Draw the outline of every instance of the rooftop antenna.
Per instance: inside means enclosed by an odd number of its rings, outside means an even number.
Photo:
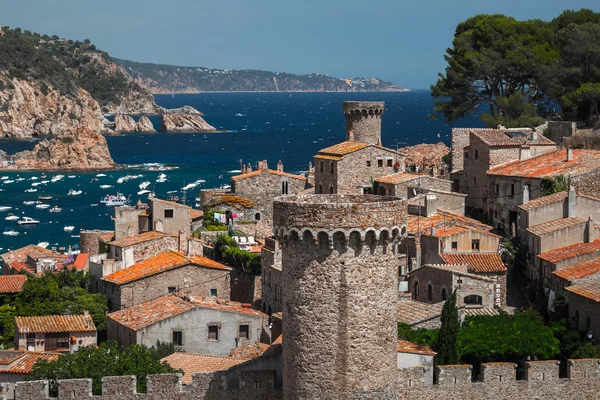
[[[243,160],[241,159],[237,160],[240,162],[240,173],[242,172],[243,168]]]

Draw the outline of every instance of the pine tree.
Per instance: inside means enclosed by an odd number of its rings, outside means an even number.
[[[438,340],[436,346],[437,356],[436,361],[438,365],[459,364],[459,359],[457,347],[457,339],[459,326],[458,311],[456,304],[456,289],[450,298],[445,303],[442,311],[441,320],[442,324],[439,333]]]

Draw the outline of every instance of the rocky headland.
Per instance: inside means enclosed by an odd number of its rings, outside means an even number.
[[[215,132],[216,130],[213,126],[207,123],[202,117],[202,113],[193,108],[188,106],[177,109],[165,110],[162,115],[161,131],[166,132]]]
[[[105,137],[101,134],[84,126],[77,126],[62,136],[40,142],[30,151],[24,151],[15,154],[11,157],[14,163],[12,168],[17,169],[60,170],[82,170],[111,169],[117,167],[110,154]]]

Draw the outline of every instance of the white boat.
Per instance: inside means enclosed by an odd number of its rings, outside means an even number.
[[[32,182],[32,187],[33,187],[41,185],[41,183],[39,182],[34,182],[33,184]]]
[[[64,229],[65,232],[72,232],[74,230],[74,226],[65,226]]]
[[[112,185],[100,185],[101,190],[102,189],[105,189],[112,188]]]
[[[70,175],[69,174],[68,178],[72,179],[77,177],[74,175]]]
[[[43,201],[47,201],[52,200],[52,196],[38,196],[38,200]]]
[[[106,175],[102,173],[98,174],[97,173],[96,177],[106,177]]]
[[[37,192],[37,189],[31,188],[27,189],[23,192],[33,193],[31,192]]]
[[[14,180],[5,180],[4,182],[5,184],[9,184],[14,182]]]
[[[34,219],[29,217],[25,217],[25,216],[20,220],[16,222],[20,225],[32,225],[39,224],[40,221]]]
[[[0,180],[7,180],[10,178],[7,176],[2,176],[1,178],[0,176]]]
[[[19,232],[11,229],[3,231],[3,234],[9,236],[15,236],[19,235]]]
[[[39,184],[47,184],[51,181],[47,180],[43,180],[39,182],[41,183]]]
[[[78,191],[71,189],[70,189],[68,193],[68,195],[73,196],[77,195],[81,195],[82,194],[82,190],[76,190]]]
[[[121,184],[126,180],[122,177],[121,177],[117,179],[117,183],[120,184]]]
[[[41,242],[37,244],[37,246],[45,249],[46,248],[49,246],[49,242]]]
[[[29,179],[31,180],[38,180],[39,178],[34,176]]]
[[[119,206],[124,205],[129,203],[129,197],[127,198],[121,193],[117,193],[117,195],[106,195],[105,197],[101,198],[100,203],[104,204],[107,206]]]
[[[149,190],[143,189],[145,190],[138,191],[137,194],[140,195],[144,195],[152,192]]]
[[[50,205],[48,204],[38,204],[37,203],[36,208],[41,209],[45,209],[50,208]]]
[[[56,206],[52,207],[49,211],[50,212],[59,212],[63,210],[60,207]]]
[[[140,184],[139,183],[139,188],[143,190],[144,189],[148,188],[151,184],[151,182],[149,181],[145,181]]]
[[[227,190],[231,188],[231,186],[226,184],[222,184],[220,187],[220,189]]]
[[[64,177],[64,175],[57,175],[52,178],[51,177],[51,182],[54,183],[59,181],[63,179]]]
[[[20,219],[20,217],[15,215],[11,213],[9,214],[8,214],[6,218],[5,219],[5,220],[10,221],[14,221]]]
[[[38,204],[41,202],[34,200],[30,201],[24,201],[23,204],[26,205],[33,205]]]
[[[7,211],[11,209],[13,208],[9,206],[8,206],[0,206],[0,211]]]
[[[18,178],[14,180],[16,181],[14,182],[21,182],[25,180],[25,178]]]

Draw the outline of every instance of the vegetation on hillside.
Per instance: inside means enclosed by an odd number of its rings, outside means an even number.
[[[478,15],[468,19],[457,26],[452,46],[445,56],[448,65],[436,84],[432,86],[432,95],[436,97],[435,116],[443,115],[447,121],[452,121],[478,109],[486,110],[480,119],[493,128],[501,122],[507,127],[538,125],[543,120],[539,117],[584,120],[591,116],[599,118],[600,84],[600,14],[586,9],[576,11],[566,11],[550,22],[538,20],[519,21],[503,15]]]
[[[61,39],[57,36],[42,35],[18,28],[12,29],[3,25],[0,36],[0,70],[6,71],[6,78],[13,79],[31,80],[37,82],[40,86],[42,93],[47,94],[50,88],[56,89],[63,95],[70,97],[75,97],[77,89],[82,88],[89,92],[91,96],[104,106],[111,103],[118,104],[121,97],[131,90],[142,90],[138,85],[128,80],[126,75],[113,66],[108,54],[98,50],[87,38],[84,42]]]

